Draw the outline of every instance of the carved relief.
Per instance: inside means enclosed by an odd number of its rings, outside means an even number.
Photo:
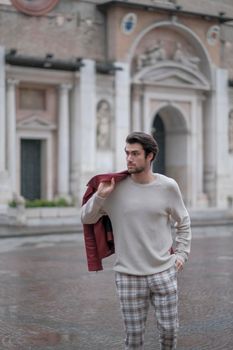
[[[181,43],[177,42],[173,58],[173,60],[184,65],[188,67],[196,70],[198,69],[198,65],[200,61],[200,60],[198,57],[192,56],[187,55],[182,48],[182,47]]]
[[[181,42],[176,42],[173,49],[169,53],[164,44],[164,40],[159,39],[153,47],[147,49],[141,54],[137,56],[136,60],[137,72],[146,67],[152,66],[159,62],[164,61],[171,61],[176,62],[192,69],[197,70],[199,69],[199,65],[200,59],[196,56],[189,54],[182,46]],[[168,44],[167,47],[168,49]]]
[[[109,148],[110,146],[111,123],[111,109],[109,104],[106,100],[102,100],[98,103],[97,108],[97,122],[96,131],[97,149],[99,149],[104,150]]]
[[[148,49],[142,54],[138,56],[137,65],[137,69],[140,70],[145,67],[148,66],[154,65],[155,64],[159,61],[166,60],[166,52],[163,45],[163,41],[162,40],[158,40],[155,46],[154,46],[150,49]]]

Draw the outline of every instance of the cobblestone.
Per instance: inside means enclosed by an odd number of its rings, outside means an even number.
[[[114,275],[112,268],[114,257],[105,260],[105,268],[103,272],[93,273],[87,273],[85,254],[81,235],[65,235],[15,239],[1,239],[0,254],[0,350],[118,350],[123,349],[124,331],[114,284]],[[233,302],[233,278],[232,266],[233,236],[230,234],[217,237],[209,235],[205,239],[198,235],[193,240],[191,257],[185,269],[179,276],[180,304],[180,329],[178,350],[233,350],[233,318],[232,314]],[[152,310],[150,310],[147,325],[145,350],[159,350],[158,339]]]

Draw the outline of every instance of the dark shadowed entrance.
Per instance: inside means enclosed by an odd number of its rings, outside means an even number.
[[[24,198],[32,200],[41,198],[41,140],[26,139],[22,139],[21,142],[21,194]]]
[[[152,128],[152,134],[153,136],[156,140],[158,144],[159,148],[159,152],[156,159],[153,164],[153,171],[159,173],[164,174],[166,173],[165,160],[165,127],[163,122],[159,114],[157,114],[154,119],[153,125]]]

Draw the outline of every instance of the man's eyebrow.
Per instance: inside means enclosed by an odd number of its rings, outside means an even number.
[[[135,152],[139,152],[139,150],[137,149],[128,150],[125,148],[124,147],[125,152],[132,152],[130,153]]]

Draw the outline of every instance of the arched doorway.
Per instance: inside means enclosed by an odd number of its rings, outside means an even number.
[[[157,141],[160,149],[158,156],[153,165],[153,171],[159,173],[164,174],[175,179],[179,185],[186,203],[188,200],[188,154],[189,150],[188,139],[188,132],[185,118],[179,109],[171,105],[167,105],[158,110],[153,119],[151,125],[151,132]]]

